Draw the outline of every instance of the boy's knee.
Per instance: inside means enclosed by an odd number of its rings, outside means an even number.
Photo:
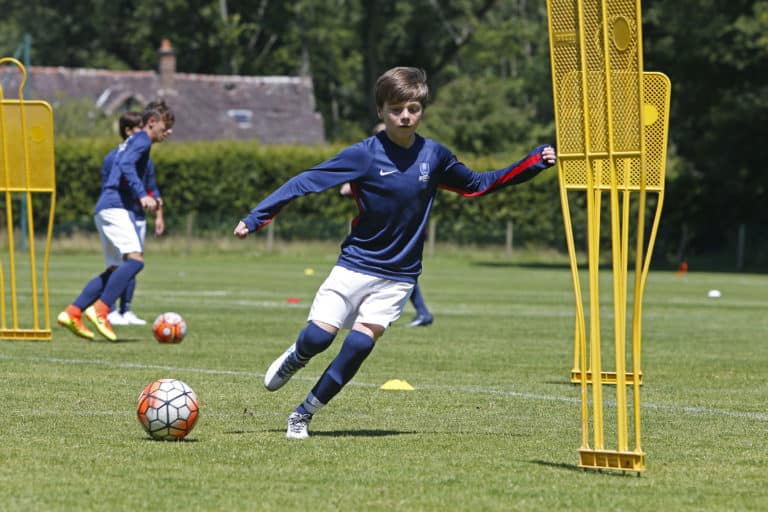
[[[372,351],[375,345],[374,339],[361,331],[351,330],[345,339],[340,352],[332,362],[327,371],[329,376],[340,385],[343,385],[351,380],[358,370],[364,361]]]
[[[121,267],[129,268],[135,273],[140,272],[143,268],[145,264],[143,259],[139,259],[127,258]]]
[[[378,340],[386,331],[386,327],[380,325],[368,323],[355,323],[352,328],[354,330],[362,333],[372,338],[374,342]]]
[[[336,332],[330,332],[317,325],[315,322],[310,321],[300,334],[296,342],[297,351],[300,359],[308,359],[322,352],[328,348],[335,338]]]
[[[375,340],[367,334],[353,329],[348,334],[343,343],[339,358],[348,363],[359,366],[362,362],[371,352],[375,345]]]

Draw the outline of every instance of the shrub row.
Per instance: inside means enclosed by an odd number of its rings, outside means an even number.
[[[157,168],[157,177],[164,199],[166,223],[170,231],[182,232],[191,228],[194,232],[222,230],[225,234],[268,193],[295,174],[334,155],[342,147],[265,146],[239,141],[202,143],[168,143],[153,147],[152,156]],[[459,243],[504,243],[507,222],[514,222],[514,239],[561,247],[563,235],[556,174],[551,171],[526,184],[476,199],[466,199],[450,192],[440,191],[433,214],[438,226],[438,240]],[[63,235],[75,230],[93,230],[92,209],[99,192],[99,172],[102,158],[115,144],[113,139],[99,140],[61,140],[56,146],[57,191],[56,234]],[[275,221],[276,233],[282,239],[340,239],[356,211],[353,202],[339,195],[336,189],[311,195],[292,202]],[[523,155],[465,160],[467,165],[479,171],[500,168]]]
[[[261,146],[251,142],[228,141],[203,143],[169,143],[159,145],[152,149],[165,202],[167,232],[187,236],[230,236],[233,226],[267,194],[298,172],[333,156],[342,146],[292,147]],[[439,193],[432,216],[437,226],[436,241],[461,244],[504,244],[508,226],[512,222],[515,247],[530,245],[550,247],[564,252],[566,248],[556,171],[550,170],[530,182],[480,198],[467,199],[446,191]],[[74,231],[93,231],[92,209],[100,189],[99,172],[102,158],[116,144],[113,138],[78,140],[58,140],[56,146],[57,192],[55,235],[65,236]],[[356,211],[354,202],[340,196],[336,189],[298,199],[287,206],[273,224],[277,240],[342,240]],[[671,172],[667,172],[667,195],[664,214],[656,242],[654,263],[676,263],[685,242],[683,222],[695,222],[685,210],[684,202],[677,200],[681,186],[676,178],[674,158]],[[768,251],[764,236],[765,226],[749,225],[745,255],[746,265],[766,264]],[[577,249],[583,253],[586,246],[585,194],[569,194]],[[467,157],[463,162],[479,171],[500,168],[521,157],[525,150],[517,154],[481,158]],[[609,249],[611,229],[607,193],[603,198],[602,249]],[[34,197],[36,230],[46,229],[48,206],[40,197]],[[737,241],[734,234],[726,250],[727,257],[735,261]],[[636,202],[633,198],[631,221],[636,226]],[[651,193],[649,198],[649,213],[657,198]],[[14,216],[21,216],[15,201]],[[646,238],[652,224],[646,221]],[[735,225],[732,233],[740,232]],[[635,249],[631,239],[630,251]]]

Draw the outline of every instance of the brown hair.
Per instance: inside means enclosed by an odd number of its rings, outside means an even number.
[[[127,139],[129,135],[127,131],[134,128],[142,126],[142,117],[141,113],[133,111],[128,111],[121,115],[118,121],[118,127],[119,133],[123,139]]]
[[[396,67],[390,69],[384,73],[377,79],[374,90],[376,105],[378,109],[382,109],[385,103],[396,104],[411,101],[417,101],[424,105],[428,97],[429,90],[428,89],[426,72],[422,69],[413,67]]]
[[[151,102],[147,105],[142,113],[142,122],[145,126],[151,117],[163,120],[167,129],[170,129],[173,125],[175,121],[175,117],[170,107],[166,104],[164,100],[160,100]]]

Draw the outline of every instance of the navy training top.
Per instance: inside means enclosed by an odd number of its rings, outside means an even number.
[[[133,212],[136,219],[145,219],[145,213],[141,205],[139,199],[130,200],[133,196],[126,179],[120,179],[119,190],[121,197],[125,198],[125,203],[130,205],[129,210]],[[147,195],[149,195],[156,199],[160,198],[161,196],[155,177],[155,169],[153,161],[150,158],[147,163],[147,168],[145,178]],[[104,158],[101,169],[101,176],[102,188],[106,181],[112,168],[116,156],[119,148],[119,145],[109,152]]]
[[[150,158],[150,152],[152,143],[146,132],[140,131],[124,141],[105,157],[101,170],[102,184],[101,192],[95,207],[95,212],[110,208],[121,208],[131,211],[137,216],[143,217],[144,213],[139,201],[141,197],[157,193],[156,199],[160,197],[154,177],[154,166]],[[109,165],[110,154],[112,163]]]
[[[353,220],[350,232],[342,244],[337,265],[362,273],[393,280],[414,283],[421,272],[423,247],[427,222],[438,188],[450,190],[468,197],[484,195],[503,187],[529,180],[550,166],[543,160],[541,152],[546,145],[536,148],[523,159],[499,170],[478,173],[463,165],[450,150],[435,141],[417,135],[412,146],[406,149],[391,142],[384,131],[349,147],[330,159],[293,177],[259,203],[243,221],[251,232],[261,229],[271,221],[287,203],[298,197],[318,192],[350,182],[359,213]]]

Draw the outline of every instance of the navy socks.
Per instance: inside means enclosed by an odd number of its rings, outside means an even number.
[[[314,356],[322,352],[328,348],[335,338],[335,334],[330,333],[317,326],[315,323],[310,321],[304,329],[300,333],[296,341],[297,352],[296,353],[297,357],[300,361],[305,363]]]
[[[131,280],[141,271],[144,265],[143,261],[128,258],[114,271],[106,284],[100,298],[106,304],[110,306],[114,305],[117,299],[123,292],[126,288]]]
[[[332,399],[355,375],[364,361],[371,352],[375,344],[373,338],[361,332],[353,330],[346,337],[339,353],[322,375],[317,383],[305,400],[296,410],[303,414],[312,414]]]
[[[130,306],[135,289],[136,285],[136,280],[134,276],[129,282],[127,286],[123,292],[120,297],[120,303],[119,312],[122,314],[130,310]]]
[[[81,309],[84,310],[98,299],[102,293],[113,271],[108,269],[88,282],[79,295],[72,304]]]
[[[420,287],[418,283],[414,287],[410,299],[413,305],[416,310],[418,315],[427,317],[431,315],[426,305],[422,293],[421,295]]]

